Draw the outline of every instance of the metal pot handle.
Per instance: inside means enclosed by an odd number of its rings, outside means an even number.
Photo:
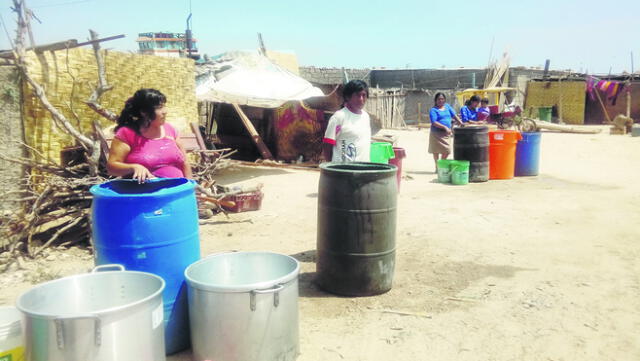
[[[94,319],[94,341],[96,346],[101,346],[101,319],[97,315],[87,314],[85,315],[63,316],[59,316],[53,319],[56,326],[56,331],[57,345],[59,349],[63,349],[65,344],[64,335],[64,321],[78,320],[83,319]]]
[[[95,273],[102,272],[108,270],[112,270],[114,269],[118,271],[125,271],[125,267],[123,265],[119,264],[104,264],[106,265],[101,265],[97,266],[92,269],[91,273]]]
[[[276,284],[273,288],[261,290],[252,290],[250,293],[250,307],[251,311],[256,311],[256,294],[265,294],[274,293],[274,301],[273,303],[275,307],[279,307],[279,292],[284,289],[284,284]]]

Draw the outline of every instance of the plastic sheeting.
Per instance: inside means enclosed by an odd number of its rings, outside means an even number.
[[[226,53],[214,60],[214,63],[204,65],[198,71],[202,74],[197,77],[196,96],[199,101],[210,101],[252,106],[266,108],[276,108],[291,100],[302,100],[314,96],[322,96],[323,92],[307,81],[279,66],[264,56],[247,52]]]

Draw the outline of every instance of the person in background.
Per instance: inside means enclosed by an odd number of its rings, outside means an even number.
[[[339,162],[370,162],[371,132],[370,117],[364,109],[365,104],[369,96],[369,92],[367,84],[363,81],[359,80],[354,80],[347,83],[343,89],[344,107],[333,114],[329,120],[323,141],[323,156],[326,161]]]
[[[434,101],[435,105],[431,108],[430,113],[431,125],[428,152],[433,154],[434,161],[437,169],[437,161],[440,159],[446,159],[451,152],[451,143],[452,123],[454,119],[460,123],[460,120],[455,113],[454,109],[446,102],[446,97],[443,93],[439,92],[435,95]]]
[[[478,120],[481,121],[485,121],[490,118],[489,99],[487,98],[482,98],[481,100],[481,104],[480,109],[479,107],[477,111],[478,113]]]
[[[170,124],[166,123],[167,112],[165,107],[166,97],[160,91],[153,89],[139,89],[132,97],[128,99],[117,121],[114,138],[111,145],[107,165],[108,173],[114,176],[130,177],[141,182],[157,177],[163,178],[192,177],[192,171],[187,159],[185,150],[178,140],[178,133]]]
[[[478,116],[477,109],[480,102],[480,98],[476,95],[473,95],[460,110],[462,125],[471,125],[482,124],[483,122],[478,120]]]

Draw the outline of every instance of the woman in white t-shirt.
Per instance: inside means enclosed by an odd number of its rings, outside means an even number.
[[[364,111],[364,107],[369,94],[367,85],[364,81],[358,80],[353,80],[346,84],[343,91],[344,102],[344,107],[336,112],[330,119],[325,134],[323,141],[323,156],[326,161],[339,162],[370,162],[371,131],[369,115]]]

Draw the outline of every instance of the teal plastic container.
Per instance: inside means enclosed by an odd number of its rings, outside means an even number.
[[[465,185],[469,183],[469,174],[470,162],[462,160],[454,160],[450,162],[450,167],[451,183],[455,185]]]
[[[390,159],[395,158],[395,155],[392,144],[387,142],[372,142],[370,150],[370,161],[373,163],[377,163],[388,164]]]
[[[437,169],[438,181],[441,183],[451,183],[451,169],[450,167],[452,160],[445,159],[441,159],[437,161]]]

